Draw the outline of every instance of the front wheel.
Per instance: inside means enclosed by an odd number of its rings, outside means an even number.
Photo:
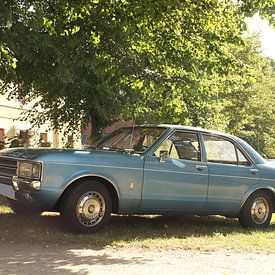
[[[239,219],[240,225],[244,228],[249,228],[247,227],[256,228],[264,228],[268,226],[270,222],[272,217],[273,209],[272,199],[269,193],[265,191],[257,191],[250,196],[245,203],[240,212]]]
[[[63,217],[65,224],[68,228],[70,230],[77,233],[93,233],[104,227],[103,226],[107,223],[109,219],[111,214],[112,204],[111,198],[109,192],[104,185],[94,180],[90,180],[80,183],[73,188],[72,188],[64,199],[61,206],[61,216]]]

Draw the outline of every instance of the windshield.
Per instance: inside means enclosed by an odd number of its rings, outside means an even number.
[[[96,148],[108,150],[119,150],[133,152],[138,153],[142,153],[146,151],[161,135],[165,130],[167,128],[155,127],[129,127],[125,128],[121,128],[113,132],[107,136],[97,143]]]

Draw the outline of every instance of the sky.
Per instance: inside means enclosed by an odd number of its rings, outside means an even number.
[[[260,19],[258,15],[256,15],[251,18],[247,19],[248,26],[250,34],[255,33],[260,33],[262,46],[263,55],[275,59],[275,28],[273,28],[269,25],[267,20],[264,20]]]

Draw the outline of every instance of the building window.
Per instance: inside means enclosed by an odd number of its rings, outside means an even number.
[[[48,133],[40,133],[40,142],[43,143],[47,143],[48,141]]]
[[[68,135],[67,137],[67,141],[65,147],[68,148],[74,148],[74,139],[73,135]]]
[[[51,144],[48,140],[48,133],[40,133],[39,145],[42,147],[50,147],[51,145]]]
[[[22,144],[27,145],[29,144],[29,131],[27,130],[20,130],[19,135],[19,139],[21,143],[22,141]]]

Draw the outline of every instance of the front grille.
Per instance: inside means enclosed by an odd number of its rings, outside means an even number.
[[[17,164],[17,160],[6,157],[0,157],[0,183],[10,185],[12,185],[12,177],[16,175]]]

